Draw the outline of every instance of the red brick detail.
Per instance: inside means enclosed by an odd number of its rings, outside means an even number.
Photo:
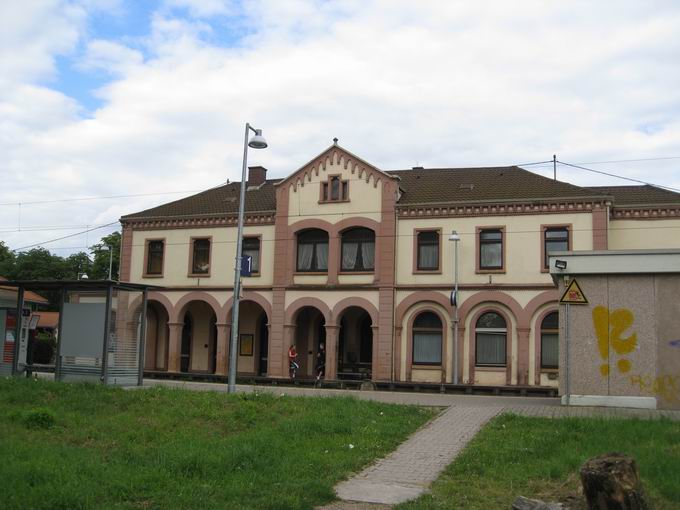
[[[593,209],[592,218],[593,244],[593,250],[608,250],[608,212],[606,208]]]
[[[131,227],[124,225],[122,231],[121,245],[120,262],[120,272],[119,277],[121,282],[130,282],[131,274],[132,249],[133,241],[133,231]]]

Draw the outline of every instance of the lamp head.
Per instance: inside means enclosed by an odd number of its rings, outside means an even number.
[[[80,278],[81,280],[85,280],[89,279],[89,276],[85,273],[83,273]]]
[[[458,241],[461,239],[459,234],[454,230],[449,237],[449,240],[452,241]]]
[[[248,146],[255,149],[265,149],[268,145],[266,141],[262,135],[262,130],[256,128],[255,135],[251,137],[250,142],[249,140]]]

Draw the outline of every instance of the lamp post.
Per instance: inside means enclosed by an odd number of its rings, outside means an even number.
[[[109,252],[109,261],[108,280],[112,280],[112,256],[113,250],[111,246],[105,244],[101,246],[100,250],[107,251]]]
[[[453,384],[458,384],[458,325],[459,321],[458,314],[458,243],[460,240],[460,236],[454,229],[449,237],[449,240],[454,242],[454,287],[452,303],[454,307],[454,328],[453,351]]]
[[[241,282],[242,238],[245,212],[246,180],[248,146],[255,149],[263,149],[267,147],[267,143],[262,135],[262,130],[253,128],[249,123],[246,122],[245,129],[242,174],[240,189],[240,195],[238,217],[237,239],[235,265],[234,272],[234,289],[232,315],[232,324],[229,357],[228,388],[228,393],[234,393],[236,389],[235,387],[237,364],[237,357],[238,353],[237,344],[239,336],[239,306]],[[253,131],[254,135],[249,141],[249,131]]]

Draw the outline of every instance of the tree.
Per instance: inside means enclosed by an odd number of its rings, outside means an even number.
[[[120,256],[121,236],[120,232],[114,232],[109,235],[102,237],[101,242],[89,248],[94,260],[91,267],[91,274],[88,273],[91,278],[98,279],[108,279],[109,267],[109,257],[112,257],[112,280],[119,280],[119,270]],[[111,252],[106,249],[106,245],[110,248]]]
[[[0,241],[0,276],[3,276],[7,278],[11,278],[11,276],[15,262],[15,256],[13,252],[6,246],[4,242]]]
[[[16,254],[15,263],[10,275],[11,279],[22,280],[57,280],[71,278],[75,278],[75,274],[69,276],[67,266],[63,258],[52,254],[45,248],[40,247]]]
[[[65,275],[63,279],[78,279],[82,274],[87,274],[90,279],[94,277],[90,274],[92,264],[86,252],[78,252],[71,255],[64,259],[65,271]]]

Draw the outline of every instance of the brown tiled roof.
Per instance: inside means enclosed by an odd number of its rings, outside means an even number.
[[[194,216],[217,216],[233,214],[237,214],[240,194],[240,182],[235,182],[207,190],[198,194],[178,200],[136,213],[123,216],[121,221],[141,218],[165,218]],[[259,187],[246,190],[246,211],[251,212],[275,211],[275,191],[274,184],[280,180],[276,179],[267,181]]]
[[[406,205],[414,204],[499,201],[554,199],[593,197],[604,198],[602,193],[538,175],[516,166],[504,167],[416,169],[391,171],[387,172],[401,178],[400,187],[403,193],[398,204]]]
[[[48,304],[49,300],[34,292],[27,289],[24,294],[24,300],[28,302],[36,303],[41,304]],[[0,285],[0,289],[12,291],[14,294],[18,290],[14,287],[4,286]],[[7,278],[0,276],[0,281],[7,281]]]
[[[607,189],[585,188],[547,178],[515,166],[505,167],[453,168],[394,170],[385,173],[399,177],[402,194],[398,205],[472,202],[583,198],[605,198],[608,194]],[[123,216],[121,220],[160,218],[214,216],[237,214],[240,183],[231,183],[198,194],[130,215]],[[246,212],[274,211],[276,207],[274,186],[280,179],[266,181],[260,188],[248,190],[246,194]]]
[[[622,186],[592,186],[588,188],[614,197],[614,206],[650,205],[667,204],[680,204],[680,194],[672,191],[649,185],[626,185]]]

